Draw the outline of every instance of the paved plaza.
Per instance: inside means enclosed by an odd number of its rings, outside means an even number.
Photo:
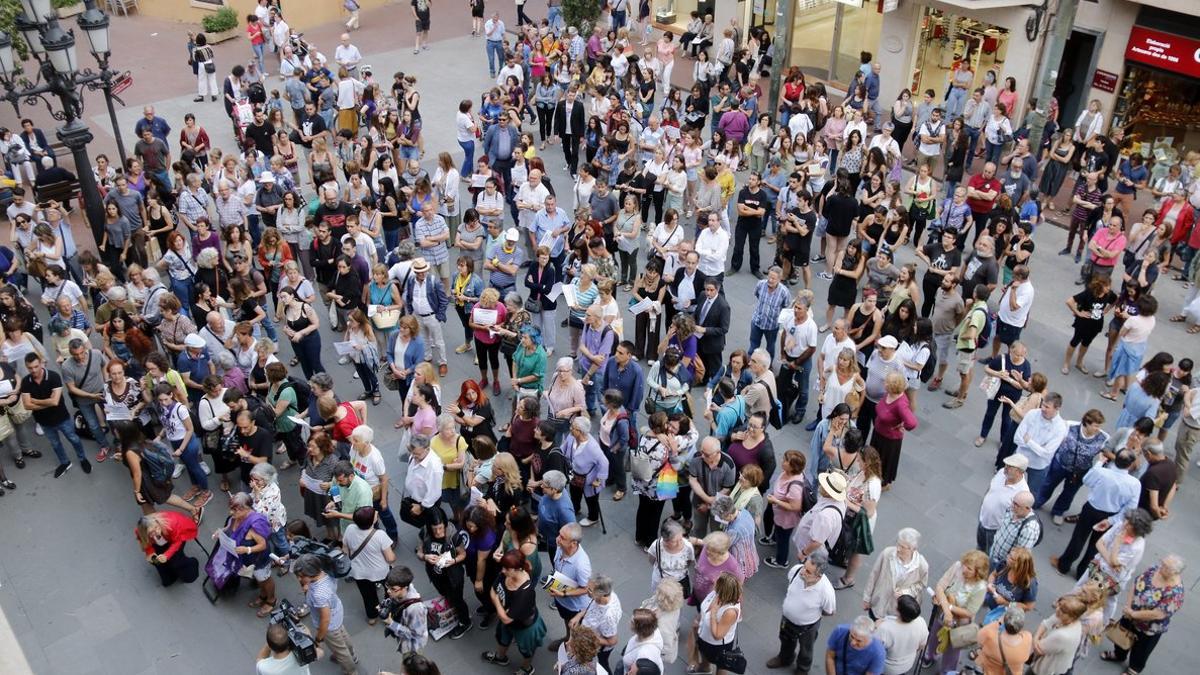
[[[251,672],[267,626],[246,607],[249,591],[211,606],[197,584],[161,588],[133,538],[133,526],[140,513],[132,498],[127,470],[111,459],[86,476],[78,467],[55,481],[51,452],[9,475],[20,487],[0,499],[0,605],[33,672],[58,675]],[[911,525],[922,533],[921,553],[930,561],[931,582],[973,544],[978,506],[991,476],[998,429],[981,449],[972,446],[983,412],[982,394],[975,386],[965,406],[951,412],[940,407],[946,395],[921,390],[916,411],[921,426],[906,439],[898,480],[879,502],[876,549],[890,545],[898,528]],[[466,36],[467,18],[457,17],[464,36],[438,40],[421,56],[411,55],[411,24],[404,6],[387,9],[402,25],[392,40],[378,39],[383,27],[364,29],[364,54],[381,82],[397,70],[416,75],[422,98],[427,169],[442,149],[462,158],[454,139],[454,113],[461,98],[476,99],[489,84],[483,40]],[[1031,266],[1037,297],[1024,338],[1034,370],[1047,374],[1051,389],[1064,395],[1063,417],[1073,421],[1092,406],[1105,412],[1110,432],[1121,406],[1100,398],[1101,380],[1075,372],[1059,375],[1063,352],[1071,333],[1065,297],[1076,292],[1076,268],[1055,253],[1063,246],[1065,232],[1051,225],[1038,228]],[[633,542],[634,496],[614,504],[609,492],[602,503],[608,534],[595,527],[586,530],[584,544],[596,572],[614,577],[627,624],[630,613],[649,593],[650,563]],[[744,620],[737,632],[753,673],[767,673],[764,662],[774,654],[786,573],[763,566],[747,585]],[[1159,522],[1148,540],[1142,568],[1171,551],[1193,563],[1183,577],[1190,592],[1200,573],[1200,549],[1196,536],[1200,499],[1194,466],[1166,522]],[[368,627],[352,583],[341,583],[340,593],[363,673],[400,669],[395,640],[384,637],[382,626]],[[494,646],[493,631],[474,630],[463,640],[431,642],[426,651],[446,674],[508,672],[480,661],[479,653]],[[1189,597],[1150,661],[1150,673],[1192,673],[1185,646],[1200,621],[1200,603]],[[158,113],[178,128],[185,112],[193,111],[220,148],[234,145],[220,102],[193,104],[191,88],[180,86],[154,102]],[[1184,293],[1179,283],[1163,278],[1155,290],[1161,306],[1149,353],[1165,349],[1177,357],[1200,357],[1196,339],[1165,319],[1177,310]],[[1046,538],[1034,551],[1041,583],[1036,621],[1048,615],[1053,601],[1075,582],[1056,573],[1046,559],[1062,551],[1072,526],[1054,526],[1045,512]],[[369,408],[369,423],[389,464],[394,490],[403,485],[404,464],[397,458],[399,434],[391,428],[401,405],[394,392],[386,392],[381,406]],[[726,350],[746,345],[754,278],[745,272],[727,277],[725,292],[735,310]],[[330,346],[335,338],[323,327],[324,358],[343,398],[355,397],[362,389],[350,366],[336,366]],[[427,597],[434,592],[413,554],[416,538],[412,528],[402,524],[397,563],[414,568],[417,588]],[[838,615],[822,623],[822,635],[861,612],[861,586],[838,593]],[[450,372],[442,391],[456,393],[463,378],[479,376],[469,354],[450,354]],[[791,447],[807,451],[810,435],[798,425],[769,433],[778,456]],[[541,153],[558,194],[569,195],[570,181],[557,145]],[[279,477],[290,516],[302,514],[295,468]],[[223,523],[225,496],[214,497],[200,531],[208,534]],[[561,636],[562,625],[543,593],[538,602],[552,639]],[[1100,662],[1096,648],[1075,673],[1118,673],[1118,666]],[[823,316],[827,284],[814,274],[817,316]],[[541,649],[533,661],[539,673],[553,673],[553,656]],[[294,578],[280,580],[280,598],[300,598]],[[131,129],[141,107],[119,110],[122,128]],[[448,346],[461,343],[460,325],[452,319],[446,327]],[[195,84],[181,60],[165,65],[187,83]],[[1092,370],[1101,367],[1103,336],[1087,359]],[[336,666],[326,662],[313,665],[313,673],[336,673]],[[91,124],[105,124],[99,107],[91,107]],[[899,253],[897,264],[914,260],[910,246]],[[667,672],[684,673],[686,661],[682,656]],[[497,419],[508,418],[507,402],[498,405]],[[507,22],[513,20],[510,2],[502,7]],[[558,354],[565,354],[566,334],[560,336]],[[280,358],[290,358],[290,347],[282,344]],[[684,618],[689,624],[696,612],[685,607]],[[624,626],[617,651],[630,636]],[[319,43],[330,54],[333,42]]]

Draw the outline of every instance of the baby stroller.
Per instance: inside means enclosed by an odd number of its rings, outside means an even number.
[[[235,105],[233,111],[233,122],[236,136],[239,147],[244,147],[245,139],[245,130],[254,120],[254,108],[250,101],[247,97],[241,97]]]

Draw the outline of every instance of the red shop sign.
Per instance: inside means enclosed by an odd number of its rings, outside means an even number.
[[[1137,26],[1133,26],[1126,52],[1126,59],[1200,79],[1200,41]]]
[[[1092,83],[1092,87],[1110,93],[1115,92],[1119,77],[1118,74],[1098,69],[1094,73]]]

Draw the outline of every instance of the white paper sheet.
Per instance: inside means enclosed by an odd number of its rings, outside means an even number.
[[[652,298],[646,298],[634,304],[629,306],[629,312],[636,316],[637,315],[650,310],[656,303]]]
[[[354,354],[353,343],[350,341],[336,341],[333,343],[336,353],[340,356],[349,356]]]
[[[306,472],[302,472],[300,478],[301,485],[306,489],[316,494],[328,494],[328,491],[321,487],[321,482],[307,474]]]
[[[563,290],[563,286],[561,282],[555,284],[550,291],[546,296],[549,300],[554,301],[562,294]]]
[[[562,286],[562,295],[568,306],[573,307],[577,305],[577,296],[575,286],[567,284]]]
[[[492,326],[496,324],[498,319],[498,311],[495,309],[489,309],[477,307],[473,310],[473,322],[478,325],[483,326]]]
[[[119,403],[115,404],[104,404],[104,410],[106,419],[110,421],[128,421],[133,419],[132,413],[129,407],[124,404]]]

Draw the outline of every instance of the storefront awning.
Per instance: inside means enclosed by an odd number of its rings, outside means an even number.
[[[1033,0],[937,0],[937,4],[975,10],[1028,6],[1032,6],[1038,4]]]

